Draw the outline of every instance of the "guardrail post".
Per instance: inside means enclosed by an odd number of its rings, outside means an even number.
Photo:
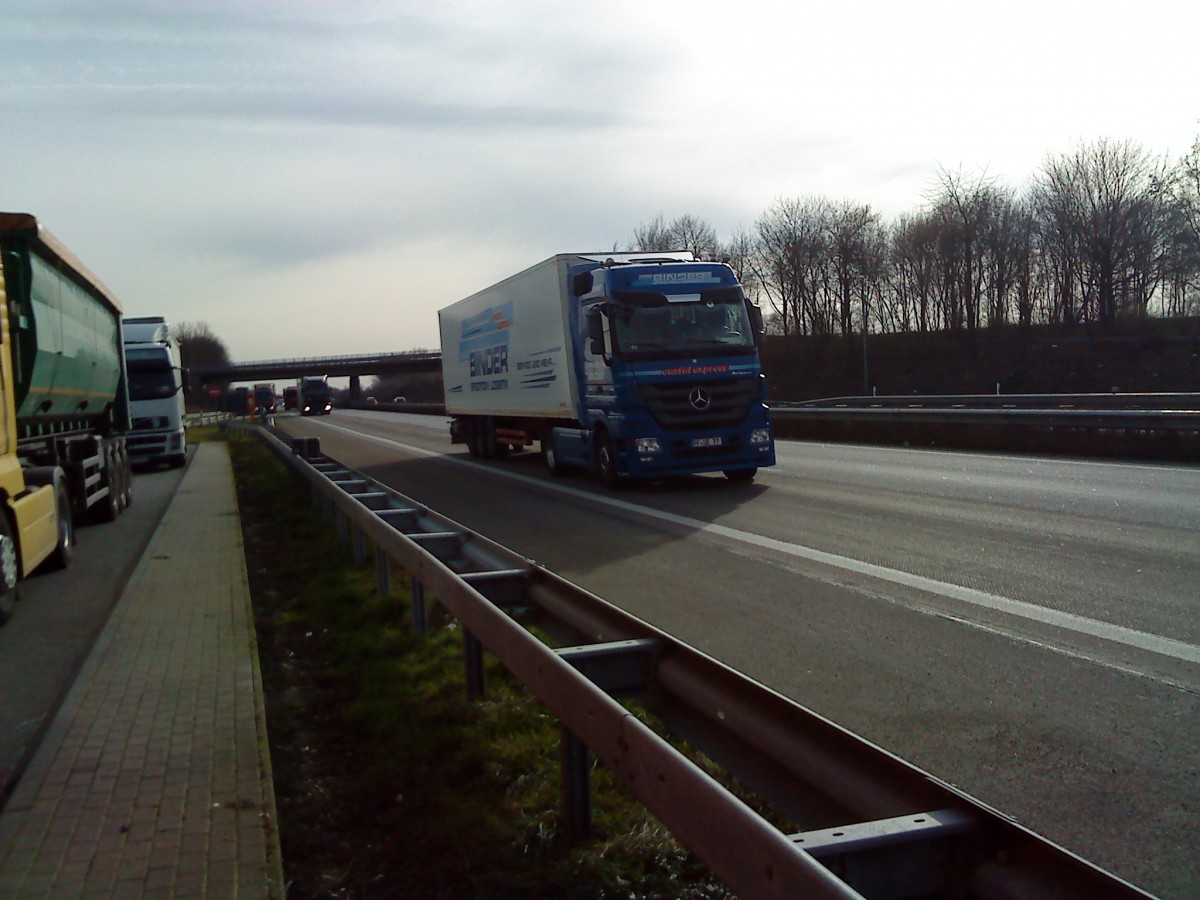
[[[428,632],[428,623],[424,585],[416,577],[410,577],[410,587],[412,622],[413,628],[416,633],[423,636]]]
[[[562,798],[565,823],[568,836],[574,840],[583,840],[591,836],[591,799],[589,753],[586,744],[564,726],[560,725],[560,744],[562,764]]]
[[[466,671],[466,686],[468,700],[482,700],[485,696],[485,685],[483,665],[483,652],[482,643],[468,629],[464,628],[463,633],[465,667]]]
[[[366,554],[365,535],[363,529],[356,524],[351,524],[350,528],[352,540],[354,562],[357,567],[361,567],[365,565],[366,561]]]
[[[390,591],[390,575],[389,558],[377,544],[375,550],[377,589],[380,596],[386,596]]]

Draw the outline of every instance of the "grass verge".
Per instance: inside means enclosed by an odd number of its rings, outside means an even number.
[[[465,697],[461,633],[453,620],[435,624],[424,639],[411,632],[407,592],[377,595],[373,565],[358,569],[332,526],[322,520],[288,472],[258,440],[231,440],[264,682],[288,897],[600,898],[727,897],[729,892],[599,766],[593,772],[594,839],[572,844],[560,831],[559,724],[492,659],[487,660],[488,699],[470,704]]]

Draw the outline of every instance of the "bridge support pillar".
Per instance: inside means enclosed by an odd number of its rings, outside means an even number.
[[[351,401],[357,401],[362,398],[361,385],[361,378],[357,375],[351,375],[349,383],[349,393]]]

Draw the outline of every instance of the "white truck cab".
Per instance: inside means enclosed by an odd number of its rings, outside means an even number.
[[[167,463],[172,467],[182,466],[186,459],[186,438],[184,420],[185,373],[181,366],[178,341],[171,335],[169,325],[162,316],[129,317],[123,320],[123,335],[128,373],[132,428],[127,443],[133,464]]]

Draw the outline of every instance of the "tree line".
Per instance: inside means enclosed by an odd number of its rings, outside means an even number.
[[[926,205],[888,222],[868,204],[814,197],[778,200],[753,223],[722,243],[709,222],[688,213],[668,222],[661,216],[636,228],[630,251],[690,250],[703,259],[726,259],[768,315],[770,332],[782,335],[850,335],[865,330],[874,333],[956,331],[1039,324],[1094,325],[1104,330],[1123,317],[1200,315],[1200,140],[1198,136],[1190,151],[1172,166],[1132,142],[1101,140],[1048,159],[1026,187],[1017,191],[986,176],[941,170]]]

